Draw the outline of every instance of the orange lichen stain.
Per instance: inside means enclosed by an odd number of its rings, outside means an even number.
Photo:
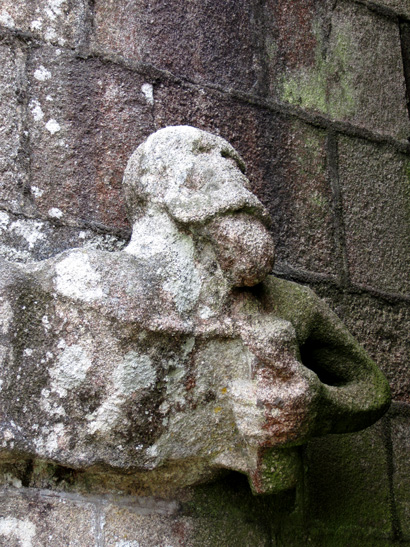
[[[221,389],[221,393],[226,394],[227,392],[227,388],[225,387]]]

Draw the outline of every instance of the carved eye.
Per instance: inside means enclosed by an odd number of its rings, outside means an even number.
[[[238,156],[234,155],[231,150],[225,149],[221,149],[220,153],[223,158],[232,160],[242,173],[245,174],[245,166]]]

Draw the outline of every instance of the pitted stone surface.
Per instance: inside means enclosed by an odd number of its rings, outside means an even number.
[[[0,153],[0,202],[17,211],[21,208],[23,199],[23,187],[26,183],[28,175],[23,141],[24,119],[24,107],[23,100],[26,85],[24,77],[26,58],[26,53],[17,46],[0,45],[0,131],[2,143]]]
[[[255,492],[264,493],[292,487],[299,473],[296,447],[315,435],[361,429],[381,416],[389,402],[389,390],[383,375],[328,308],[309,290],[268,275],[273,265],[274,246],[266,226],[268,220],[264,207],[251,192],[240,157],[226,141],[190,126],[167,127],[151,136],[132,154],[123,180],[134,234],[124,251],[110,252],[84,248],[66,251],[44,262],[23,266],[2,261],[0,278],[2,376],[0,404],[5,417],[0,425],[2,458],[12,460],[24,453],[74,469],[129,474],[144,487],[156,490],[202,482],[216,476],[224,468],[246,473]]]
[[[47,546],[60,547],[90,547],[96,545],[96,519],[94,507],[85,501],[77,501],[41,494],[33,490],[26,491],[22,490],[5,489],[0,494],[0,499],[2,510],[0,518],[0,545],[10,547],[43,547]]]
[[[86,0],[33,0],[21,2],[14,2],[10,0],[3,0],[0,9],[0,24],[14,30],[19,30],[56,45],[74,48],[82,44],[86,36],[86,27],[89,10]]]
[[[31,158],[31,180],[30,197],[35,214],[65,223],[81,220],[102,224],[111,228],[130,228],[126,216],[121,183],[123,172],[129,156],[135,148],[153,129],[151,113],[152,107],[140,87],[146,82],[143,77],[114,64],[108,65],[96,59],[91,59],[87,63],[69,50],[45,46],[32,52],[28,65],[28,74],[30,85],[29,109]]]
[[[409,276],[403,274],[410,269],[410,227],[409,223],[410,195],[409,187],[410,177],[410,163],[407,156],[398,153],[388,146],[377,145],[361,140],[342,137],[339,143],[339,176],[341,186],[346,234],[346,247],[349,270],[352,282],[359,285],[380,289],[386,292],[408,294],[410,286]]]
[[[348,121],[358,126],[403,140],[409,136],[410,127],[406,105],[406,96],[399,28],[395,22],[373,12],[360,3],[340,2],[319,2],[299,0],[291,3],[281,0],[277,2],[268,2],[265,9],[268,22],[267,51],[270,70],[270,94],[305,110],[322,113],[331,119]],[[289,28],[298,28],[298,32],[289,32]]]
[[[281,115],[263,110],[259,108],[205,89],[198,90],[188,86],[167,84],[156,87],[155,121],[161,127],[176,123],[193,125],[205,130],[219,134],[229,141],[240,153],[246,163],[248,176],[254,192],[269,211],[272,221],[270,231],[276,247],[277,262],[297,269],[324,274],[330,277],[336,277],[338,273],[333,230],[332,195],[329,183],[328,163],[326,155],[326,132],[297,120],[290,120]]]
[[[149,63],[159,68],[168,70],[178,75],[203,82],[212,82],[248,91],[259,92],[263,89],[263,24],[259,15],[260,9],[258,1],[240,0],[233,2],[216,3],[211,0],[192,0],[187,3],[182,3],[177,0],[169,0],[165,2],[148,2],[144,0],[136,0],[131,3],[124,3],[111,0],[95,0],[94,5],[95,18],[92,39],[92,47],[94,51],[118,54],[126,58]]]

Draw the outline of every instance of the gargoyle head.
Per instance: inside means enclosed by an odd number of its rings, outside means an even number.
[[[131,477],[152,492],[210,480],[223,468],[247,473],[255,493],[275,492],[295,485],[298,474],[298,447],[319,434],[352,432],[374,423],[389,405],[389,390],[385,377],[332,312],[311,290],[270,275],[274,254],[266,210],[250,189],[241,158],[225,140],[189,126],[164,128],[149,137],[132,156],[125,172],[124,185],[133,231],[131,241],[124,251],[106,252],[93,249],[74,249],[32,266],[14,265],[0,260],[0,300],[2,317],[0,414],[0,454],[3,460],[30,457],[68,467]]]
[[[134,224],[141,224],[143,218],[151,217],[151,224],[165,212],[176,224],[198,235],[207,236],[214,244],[217,259],[231,286],[252,286],[263,280],[272,271],[274,256],[273,241],[267,229],[270,219],[265,208],[251,190],[249,181],[244,173],[245,169],[244,162],[232,146],[222,138],[189,126],[166,127],[151,135],[134,153],[128,162],[123,181],[129,216]]]

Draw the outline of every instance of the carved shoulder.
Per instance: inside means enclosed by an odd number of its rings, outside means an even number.
[[[181,329],[181,321],[162,287],[154,266],[123,252],[107,252],[95,250],[74,249],[61,254],[36,266],[33,275],[43,290],[58,300],[71,301],[73,306],[84,309],[95,309],[101,315],[149,329],[163,331]]]

